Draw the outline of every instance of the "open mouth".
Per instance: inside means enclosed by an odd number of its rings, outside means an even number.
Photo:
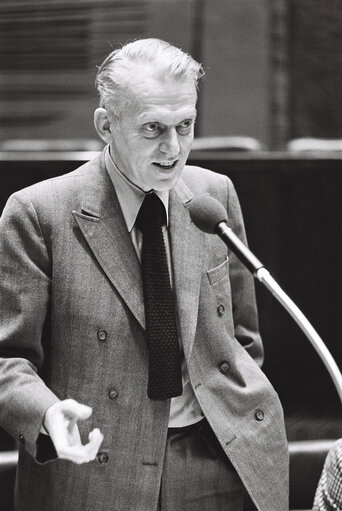
[[[173,169],[176,165],[178,161],[177,159],[176,161],[172,162],[153,162],[153,166],[154,165],[164,170],[168,170]]]

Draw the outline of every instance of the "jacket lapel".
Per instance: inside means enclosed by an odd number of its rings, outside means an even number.
[[[187,205],[191,202],[193,195],[181,178],[174,189],[170,193],[170,232],[173,275],[177,306],[178,320],[183,348],[186,355],[190,355],[194,339],[197,321],[202,267],[202,258],[204,242],[204,234],[191,222],[189,214],[187,210]]]
[[[90,164],[84,178],[84,189],[81,210],[74,210],[73,214],[84,237],[101,267],[142,327],[145,328],[144,307],[140,265],[123,217],[121,209],[114,188],[105,168],[103,156]]]

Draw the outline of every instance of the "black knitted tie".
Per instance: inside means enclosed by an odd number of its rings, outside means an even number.
[[[155,193],[147,194],[137,216],[136,225],[143,233],[142,254],[141,259],[145,310],[147,343],[149,354],[148,397],[153,400],[162,400],[177,396],[182,394],[181,361],[176,322],[174,302],[171,286],[164,239],[162,231],[162,226],[165,222],[166,215],[164,205]]]

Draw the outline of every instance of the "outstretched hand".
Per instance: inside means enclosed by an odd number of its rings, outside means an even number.
[[[77,421],[86,419],[90,417],[92,413],[92,408],[86,405],[81,404],[72,399],[67,399],[58,402],[51,406],[47,411],[44,418],[44,426],[52,440],[59,458],[66,459],[78,464],[86,463],[95,459],[103,439],[103,435],[98,428],[93,429],[89,434],[89,442],[83,446],[78,428]]]

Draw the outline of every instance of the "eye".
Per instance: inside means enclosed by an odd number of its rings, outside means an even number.
[[[191,133],[194,124],[194,120],[192,119],[189,119],[185,120],[177,126],[177,132],[182,135],[186,135]]]
[[[151,123],[147,123],[142,126],[143,135],[149,138],[153,138],[158,136],[161,130],[161,128],[159,124],[155,122],[149,122]]]

